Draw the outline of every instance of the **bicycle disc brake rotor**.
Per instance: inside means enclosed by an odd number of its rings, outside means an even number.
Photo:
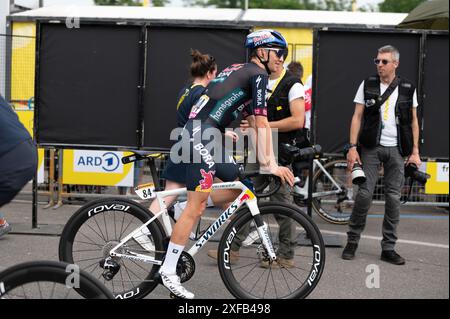
[[[119,244],[119,241],[109,241],[103,246],[102,253],[104,258],[106,258],[110,256],[110,251]]]
[[[192,256],[186,252],[184,251],[183,251],[178,261],[177,266],[177,275],[180,277],[181,283],[185,282],[191,279],[195,272],[195,262]]]

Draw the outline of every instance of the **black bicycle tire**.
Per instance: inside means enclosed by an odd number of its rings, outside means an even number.
[[[338,219],[331,216],[325,213],[321,210],[321,206],[319,202],[315,199],[313,197],[312,203],[312,207],[314,210],[321,218],[329,223],[339,225],[346,225],[348,224],[350,220],[350,215],[348,218],[344,219],[340,218]],[[323,174],[322,170],[318,170],[314,173],[313,180],[313,191],[317,190],[316,189],[316,184],[319,179],[319,177]],[[324,169],[327,170],[328,167],[336,165],[338,163],[346,163],[346,160],[340,159],[342,160],[334,160],[329,162],[324,165]]]
[[[76,211],[66,224],[62,232],[59,244],[59,259],[65,262],[74,263],[72,252],[73,242],[77,232],[84,222],[93,216],[88,216],[88,212],[94,208],[104,204],[110,207],[114,204],[131,206],[126,212],[129,213],[140,220],[144,223],[153,217],[153,214],[146,208],[134,201],[120,198],[109,198],[91,201]],[[139,299],[143,298],[153,291],[159,285],[158,281],[152,281],[157,273],[159,266],[153,265],[152,270],[142,283],[137,286],[135,291],[125,291],[121,293],[115,294],[115,298]],[[161,251],[165,251],[164,241],[166,237],[165,233],[159,221],[156,218],[148,227],[151,233],[155,243],[156,250]]]
[[[1,286],[0,297],[12,290],[25,284],[44,281],[57,283],[65,285],[67,278],[71,273],[67,271],[69,264],[64,262],[50,261],[32,261],[19,264],[6,269],[0,273],[0,282]],[[87,272],[80,269],[79,272],[79,288],[74,288],[82,297],[89,299],[114,299],[114,295],[98,280]]]
[[[262,216],[267,213],[273,213],[273,210],[284,211],[284,214],[295,219],[300,224],[304,227],[312,241],[314,246],[317,245],[318,249],[314,254],[314,259],[319,253],[320,259],[319,267],[311,270],[315,272],[313,281],[310,286],[304,284],[302,289],[285,299],[292,299],[305,298],[314,290],[321,278],[325,264],[325,245],[320,231],[311,218],[297,207],[288,203],[276,202],[259,203],[259,209]],[[248,207],[245,207],[237,217],[232,220],[225,230],[219,243],[218,252],[218,268],[223,282],[230,293],[235,297],[241,299],[254,299],[254,296],[242,290],[239,284],[237,284],[225,260],[224,256],[228,238],[232,238],[232,233],[234,228],[239,229],[239,225],[245,224],[253,218]],[[309,274],[306,278],[310,278]]]

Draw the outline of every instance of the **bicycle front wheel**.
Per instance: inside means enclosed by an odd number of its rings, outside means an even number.
[[[113,294],[98,280],[86,272],[80,269],[76,266],[61,262],[49,261],[34,261],[16,265],[5,270],[0,273],[0,299],[78,299],[82,298],[95,299],[114,299]]]
[[[314,193],[328,192],[327,195],[317,197],[312,200],[312,207],[319,216],[326,221],[334,224],[345,225],[349,223],[350,218],[354,203],[353,199],[357,191],[357,187],[352,184],[351,174],[347,169],[347,164],[346,160],[335,160],[324,165],[324,169],[330,174],[336,183],[341,187],[342,191],[341,193],[337,193],[337,187],[320,168],[314,175],[313,180],[313,187]]]
[[[224,232],[219,245],[218,266],[223,281],[228,290],[237,298],[250,299],[277,299],[304,298],[311,293],[319,281],[325,265],[325,249],[321,233],[310,218],[293,205],[282,203],[269,202],[261,203],[259,208],[263,221],[269,226],[269,234],[277,255],[277,260],[272,262],[268,257],[253,223],[254,220],[248,208],[244,208],[242,212],[229,225]]]
[[[59,245],[59,256],[60,260],[70,263],[76,264],[82,269],[90,273],[103,282],[113,293],[118,298],[142,298],[152,291],[159,283],[153,278],[160,266],[129,258],[113,257],[111,261],[114,271],[106,273],[103,261],[110,256],[110,251],[115,247],[129,234],[153,217],[151,212],[134,201],[123,199],[111,198],[93,201],[82,207],[70,218],[63,230]],[[165,251],[164,242],[165,234],[158,220],[154,220],[143,231],[126,242],[116,252],[126,255],[134,255],[141,254],[161,260]]]

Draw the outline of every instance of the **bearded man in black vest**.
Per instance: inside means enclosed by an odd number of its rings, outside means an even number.
[[[350,141],[346,146],[347,152],[348,169],[351,170],[356,162],[362,166],[367,179],[359,188],[349,225],[348,238],[347,244],[342,254],[343,259],[349,260],[354,258],[358,243],[365,226],[368,211],[371,205],[373,193],[378,179],[381,164],[384,170],[385,212],[382,229],[381,254],[381,260],[398,265],[405,265],[405,259],[395,252],[394,247],[397,240],[397,227],[399,223],[401,189],[404,182],[404,159],[408,158],[406,164],[412,163],[420,167],[421,161],[419,154],[419,127],[417,115],[417,93],[414,85],[409,81],[395,74],[400,62],[400,53],[395,47],[388,45],[380,48],[374,61],[377,68],[377,74],[366,79],[362,82],[355,97],[355,111],[351,122]]]

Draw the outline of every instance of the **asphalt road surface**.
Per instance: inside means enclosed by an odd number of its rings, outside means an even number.
[[[449,216],[447,210],[439,208],[423,208],[403,207],[398,232],[399,238],[396,248],[397,252],[406,259],[406,265],[400,266],[392,265],[380,260],[380,241],[383,210],[383,206],[373,206],[355,258],[351,261],[345,261],[340,258],[345,241],[346,226],[331,225],[313,214],[313,218],[319,227],[327,243],[325,269],[318,285],[308,298],[313,299],[449,299]],[[79,206],[73,205],[64,205],[57,209],[45,209],[41,203],[38,210],[38,221],[41,228],[37,231],[31,229],[31,203],[27,201],[15,201],[1,209],[13,227],[13,232],[0,239],[0,271],[6,268],[26,261],[41,260],[58,260],[58,234],[67,220]],[[217,242],[211,242],[195,256],[196,272],[193,278],[185,284],[187,288],[193,291],[198,299],[226,299],[233,298],[222,282],[218,270],[216,261],[207,256],[207,250],[217,247]],[[146,298],[153,299],[169,299],[169,292],[163,287],[159,286]],[[205,220],[212,218],[206,214]]]

